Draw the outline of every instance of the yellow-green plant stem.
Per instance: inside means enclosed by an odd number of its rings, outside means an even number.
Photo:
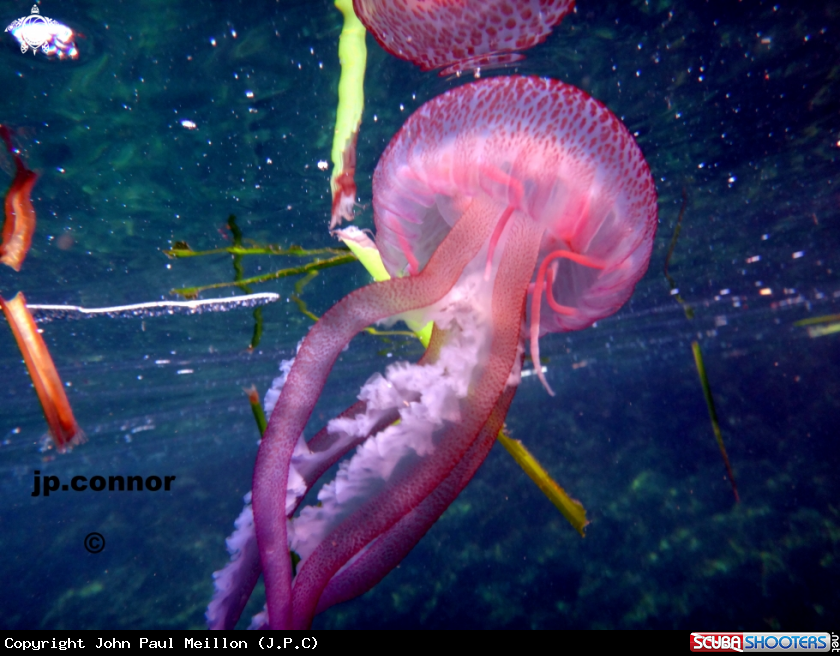
[[[248,396],[250,405],[261,437],[263,436],[267,427],[267,420],[261,403],[256,388],[253,386],[249,389],[244,390]]]
[[[711,420],[713,431],[723,459],[736,501],[740,501],[734,476],[723,441],[721,432],[708,379],[706,374],[699,343],[695,341],[691,343],[696,366],[703,390]],[[688,202],[688,196],[684,187],[682,193],[682,202],[675,228],[664,263],[664,274],[669,284],[670,289],[675,299],[683,308],[686,318],[690,320],[694,318],[694,309],[679,295],[676,283],[669,273],[669,264],[677,243],[681,230],[682,223]]]
[[[692,341],[692,349],[696,366],[710,417],[713,432],[723,458],[727,473],[732,487],[736,502],[740,500],[734,476],[724,444],[712,394],[705,369],[701,350],[698,342]]]
[[[234,255],[273,255],[299,257],[307,257],[321,255],[336,255],[347,254],[347,249],[339,248],[305,249],[299,246],[291,246],[286,248],[276,245],[259,245],[248,247],[234,244],[233,246],[201,251],[195,251],[191,249],[183,242],[177,242],[174,248],[162,251],[171,258],[183,258],[212,255],[227,253]]]
[[[334,195],[337,187],[336,180],[344,171],[344,150],[354,142],[354,135],[359,131],[364,105],[364,80],[366,65],[365,27],[354,13],[352,0],[336,0],[335,5],[343,15],[344,24],[339,39],[338,53],[341,70],[338,88],[338,101],[331,157],[333,164],[331,179],[331,190]]]
[[[814,338],[820,337],[833,334],[840,333],[840,322],[836,322],[823,325],[813,325],[806,327],[809,337]]]
[[[568,495],[562,487],[558,485],[522,443],[507,436],[504,432],[500,431],[496,438],[531,479],[556,507],[582,537],[585,537],[584,528],[589,522],[586,518],[586,512],[582,504]]]
[[[800,327],[814,325],[816,324],[829,323],[840,321],[840,314],[832,314],[830,315],[826,315],[804,319],[794,322],[794,326]]]
[[[288,268],[235,282],[224,282],[201,286],[184,288],[177,288],[170,292],[189,298],[193,298],[203,291],[234,286],[256,284],[287,277],[306,274],[314,271],[318,271],[356,261],[355,256],[345,251],[344,254],[324,260],[318,259],[301,266]]]
[[[263,322],[262,307],[256,307],[252,314],[255,322],[251,340],[248,348],[252,350],[258,346],[262,336],[263,330]],[[244,275],[242,264],[242,254],[234,254],[232,260],[235,274],[234,281],[239,282],[238,287],[247,294],[251,294],[252,290],[249,286],[241,282]],[[227,222],[234,239],[234,246],[241,246],[243,238],[243,234],[237,224],[235,215],[230,214]]]

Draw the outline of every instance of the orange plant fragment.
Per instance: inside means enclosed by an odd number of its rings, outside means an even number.
[[[10,131],[6,126],[0,125],[0,135],[14,159],[16,169],[16,173],[5,199],[5,218],[0,246],[0,261],[19,272],[30,246],[35,227],[35,212],[30,198],[32,189],[38,176],[26,167],[21,157],[15,153],[12,145]]]
[[[0,296],[0,305],[8,321],[28,369],[45,416],[50,432],[59,452],[64,453],[71,447],[83,442],[85,438],[76,421],[52,358],[31,314],[26,306],[26,301],[23,293],[18,293],[12,300],[6,301]]]

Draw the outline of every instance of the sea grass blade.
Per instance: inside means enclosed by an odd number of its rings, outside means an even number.
[[[585,537],[584,528],[589,522],[586,518],[586,511],[582,504],[568,495],[563,488],[554,481],[548,473],[522,443],[507,436],[504,431],[500,431],[497,439],[531,479],[557,508],[581,536]]]
[[[735,479],[725,447],[722,436],[714,402],[709,383],[706,373],[700,347],[698,341],[692,341],[692,349],[696,366],[705,398],[709,413],[713,431],[722,456],[735,498],[736,502],[740,501]]]

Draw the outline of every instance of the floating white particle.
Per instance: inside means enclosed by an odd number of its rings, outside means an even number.
[[[797,251],[792,254],[792,259],[798,259],[804,256],[806,252],[802,251]]]
[[[323,160],[319,160],[317,163],[317,168],[322,171],[327,170],[328,166],[329,166],[327,161]]]
[[[536,373],[534,369],[527,369],[521,371],[520,377],[524,378],[532,376]],[[542,366],[541,369],[542,373],[547,373],[548,371],[547,366]]]
[[[728,288],[720,290],[719,294],[722,296],[724,296],[730,294],[730,290],[731,289]]]
[[[762,288],[759,292],[759,294],[763,296],[767,296],[772,295],[772,289],[768,288]]]
[[[176,371],[176,374],[181,375],[194,373],[194,370],[190,369],[182,369]]]
[[[746,263],[753,263],[757,262],[761,260],[761,256],[760,255],[756,255],[750,257],[746,259]]]
[[[246,90],[245,92],[245,96],[250,99],[254,97],[254,92],[251,90]]]
[[[197,127],[196,123],[188,119],[182,119],[180,123],[182,127],[187,128],[185,129],[192,130],[197,129]]]

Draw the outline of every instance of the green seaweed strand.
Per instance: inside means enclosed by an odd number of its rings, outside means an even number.
[[[736,502],[740,501],[739,495],[735,479],[725,447],[722,436],[714,402],[704,365],[702,354],[698,341],[693,341],[691,345],[697,370],[703,391],[716,441],[719,447],[733,491]]]
[[[255,323],[249,347],[252,350],[256,348],[260,342],[263,331],[263,322],[262,307],[256,307],[252,313]],[[243,278],[242,253],[233,254],[232,260],[235,274],[234,280],[241,284],[236,285],[247,294],[251,294],[252,292],[249,286],[241,282]],[[235,247],[241,247],[243,235],[237,224],[235,215],[231,214],[228,218],[227,223],[230,230],[233,236],[233,243]]]
[[[675,228],[664,263],[664,274],[669,284],[671,291],[678,303],[681,304],[688,319],[694,319],[694,312],[690,305],[688,305],[679,293],[673,294],[674,290],[678,290],[676,283],[668,271],[670,260],[674,252],[681,230],[682,222],[687,205],[688,197],[684,187],[682,190],[682,202]]]

